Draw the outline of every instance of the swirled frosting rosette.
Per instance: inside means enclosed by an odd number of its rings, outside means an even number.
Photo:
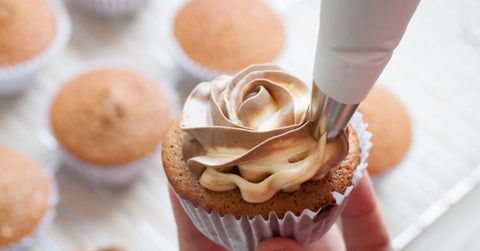
[[[200,184],[208,189],[220,192],[239,188],[245,201],[255,203],[266,201],[279,191],[296,191],[302,183],[311,179],[321,179],[327,172],[331,163],[344,157],[343,151],[349,147],[331,147],[328,155],[326,149],[326,135],[316,139],[313,135],[313,116],[309,113],[310,90],[301,80],[273,65],[253,65],[240,72],[234,77],[222,76],[211,82],[201,83],[191,94],[185,104],[181,127],[189,135],[183,147],[183,156],[192,172],[199,177]],[[337,145],[345,146],[346,142],[344,135]]]

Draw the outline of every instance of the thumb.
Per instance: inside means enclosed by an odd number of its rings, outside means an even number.
[[[301,246],[295,241],[291,239],[287,238],[279,237],[275,237],[277,238],[273,238],[267,239],[259,243],[260,244],[256,247],[255,251],[301,251],[303,250]]]

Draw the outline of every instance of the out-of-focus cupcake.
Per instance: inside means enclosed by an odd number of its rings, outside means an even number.
[[[241,71],[233,77],[223,76],[197,86],[186,101],[182,115],[173,122],[163,142],[162,158],[166,174],[187,213],[200,231],[207,237],[231,250],[253,250],[261,240],[275,236],[291,237],[303,245],[319,239],[332,225],[343,208],[350,193],[361,177],[366,165],[365,161],[371,144],[360,114],[356,114],[347,130],[336,139],[327,142],[326,134],[317,139],[313,136],[314,116],[309,112],[310,90],[302,81],[278,67],[271,65],[253,65]]]
[[[411,121],[406,109],[400,101],[388,90],[380,86],[374,86],[370,93],[360,106],[359,111],[364,115],[364,119],[373,135],[372,140],[373,146],[370,151],[368,170],[369,174],[374,176],[382,174],[396,166],[403,158],[407,152],[411,143],[412,135]]]
[[[127,16],[133,14],[146,4],[147,0],[75,0],[75,3],[85,10],[100,17],[111,18],[115,18]]]
[[[232,0],[228,1],[208,0],[194,0],[185,4],[176,17],[174,23],[174,33],[180,66],[188,73],[201,80],[213,80],[217,75],[235,73],[251,64],[272,62],[280,53],[285,43],[285,31],[281,20],[277,14],[263,2],[258,0]]]
[[[62,50],[68,39],[70,32],[70,25],[68,17],[61,3],[55,0],[24,0],[20,1],[16,0],[0,0],[0,95],[9,95],[24,89],[28,84],[32,83],[32,77],[43,67],[57,54]]]
[[[92,182],[115,186],[125,185],[131,182],[144,169],[149,166],[166,131],[171,117],[171,102],[163,90],[150,80],[140,74],[124,69],[102,69],[83,74],[66,84],[59,92],[52,105],[50,115],[52,129],[61,147],[66,166],[72,169]]]
[[[38,165],[28,158],[18,153],[3,146],[0,146],[0,251],[19,250],[23,250],[30,245],[37,234],[45,229],[52,220],[55,213],[55,206],[58,197],[56,188],[53,179]]]

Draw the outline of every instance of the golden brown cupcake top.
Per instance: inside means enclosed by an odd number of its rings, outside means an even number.
[[[285,43],[285,35],[282,23],[278,16],[267,6],[263,2],[256,0],[231,0],[227,1],[209,0],[194,0],[185,5],[175,18],[174,31],[176,38],[184,52],[191,58],[202,66],[215,70],[225,72],[235,72],[251,64],[270,62],[279,54]]]
[[[35,163],[31,160],[20,154],[4,147],[0,145],[0,249],[20,241],[22,238],[31,234],[43,218],[49,206],[50,181],[43,170]]]
[[[412,136],[411,122],[408,114],[402,103],[390,92],[384,88],[379,86],[375,86],[358,109],[363,114],[365,123],[368,123],[368,130],[374,134],[371,140],[373,145],[369,152],[368,163],[368,172],[373,175],[379,174],[395,166],[404,156],[409,148]]]
[[[0,66],[18,63],[24,61],[31,59],[45,50],[56,34],[56,23],[53,11],[45,0],[0,0]]]
[[[70,153],[82,160],[99,165],[116,165],[130,163],[154,152],[167,129],[171,114],[171,107],[164,93],[150,80],[139,74],[128,70],[116,69],[103,69],[84,74],[66,84],[59,92],[52,105],[50,117],[53,130],[59,143]]]

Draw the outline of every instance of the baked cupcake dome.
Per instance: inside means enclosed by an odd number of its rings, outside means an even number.
[[[44,171],[36,163],[24,156],[3,146],[0,146],[0,245],[0,251],[4,248],[19,248],[22,244],[22,239],[32,236],[38,229],[47,216],[48,212],[51,208],[51,195],[54,191],[50,179]]]
[[[206,0],[195,0],[186,4],[177,15],[174,25],[174,35],[184,53],[192,60],[203,67],[216,72],[236,72],[251,64],[269,62],[278,56],[285,43],[285,32],[280,18],[266,5],[262,2],[257,0],[236,0],[228,1]]]
[[[153,82],[141,75],[128,70],[118,69],[104,69],[87,73],[67,83],[60,91],[52,104],[50,116],[52,129],[59,143],[70,153],[81,160],[98,165],[112,166],[130,163],[154,152],[167,129],[170,120],[171,106],[165,94]]]
[[[19,63],[31,59],[45,50],[53,39],[57,31],[57,27],[54,13],[48,4],[45,0],[0,0],[0,38],[0,66],[4,66]]]
[[[367,170],[372,175],[378,175],[392,168],[402,160],[406,153],[411,143],[412,135],[411,121],[407,111],[401,102],[388,90],[380,86],[374,86],[370,93],[360,106],[359,111],[363,114],[365,123],[368,123],[368,130],[373,133],[372,141],[373,145],[369,153],[368,166]]]

